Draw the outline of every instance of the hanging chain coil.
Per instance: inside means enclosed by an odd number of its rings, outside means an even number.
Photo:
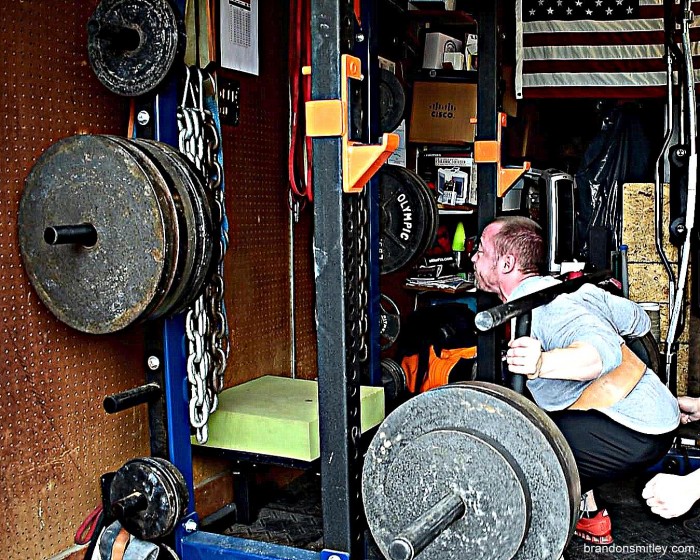
[[[199,68],[187,68],[182,102],[177,112],[179,139],[179,149],[204,177],[212,202],[214,227],[220,230],[216,267],[204,291],[195,301],[186,314],[185,327],[188,344],[187,373],[190,386],[189,417],[198,442],[205,443],[208,439],[207,421],[218,405],[218,394],[224,387],[224,374],[230,350],[228,339],[229,331],[224,299],[224,257],[228,247],[228,224],[225,211],[223,173],[219,127],[216,118],[216,94],[205,97],[205,73]],[[209,76],[211,82],[215,88],[214,76]]]

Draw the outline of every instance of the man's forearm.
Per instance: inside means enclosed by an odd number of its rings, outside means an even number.
[[[596,379],[602,371],[602,361],[598,352],[592,345],[582,342],[577,342],[565,348],[543,352],[539,374],[540,378],[575,380],[584,381]]]

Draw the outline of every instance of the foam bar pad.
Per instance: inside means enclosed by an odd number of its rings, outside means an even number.
[[[320,455],[319,443],[318,382],[277,376],[265,376],[225,390],[219,396],[219,407],[209,420],[209,439],[205,446],[308,461],[316,460]],[[384,396],[382,387],[361,386],[361,428],[363,432],[379,424],[384,419]]]

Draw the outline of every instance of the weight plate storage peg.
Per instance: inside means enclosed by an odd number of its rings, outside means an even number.
[[[138,96],[149,92],[157,87],[169,73],[183,42],[180,38],[181,23],[169,0],[102,0],[88,22],[88,56],[92,69],[101,83],[112,92],[124,96]]]
[[[115,474],[110,486],[109,497],[112,513],[129,533],[141,539],[150,540],[164,537],[173,531],[178,521],[186,514],[189,501],[189,494],[184,477],[174,465],[165,459],[153,457],[134,458],[124,464]]]
[[[559,559],[575,529],[580,497],[580,482],[572,454],[558,428],[536,405],[510,389],[482,382],[465,382],[446,385],[418,395],[397,408],[381,424],[370,445],[363,468],[362,491],[365,512],[371,532],[382,553],[391,560],[456,560]]]

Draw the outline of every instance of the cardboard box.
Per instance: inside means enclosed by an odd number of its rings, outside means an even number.
[[[476,183],[476,167],[473,161],[473,154],[471,149],[439,149],[419,151],[417,161],[417,172],[428,184],[432,184],[437,196],[437,202],[446,206],[456,205],[460,206],[465,204],[476,205],[477,200]]]
[[[409,132],[409,141],[414,143],[437,144],[464,144],[473,142],[475,137],[475,124],[470,123],[471,118],[476,117],[477,97],[477,84],[446,82],[414,82],[412,108]]]

